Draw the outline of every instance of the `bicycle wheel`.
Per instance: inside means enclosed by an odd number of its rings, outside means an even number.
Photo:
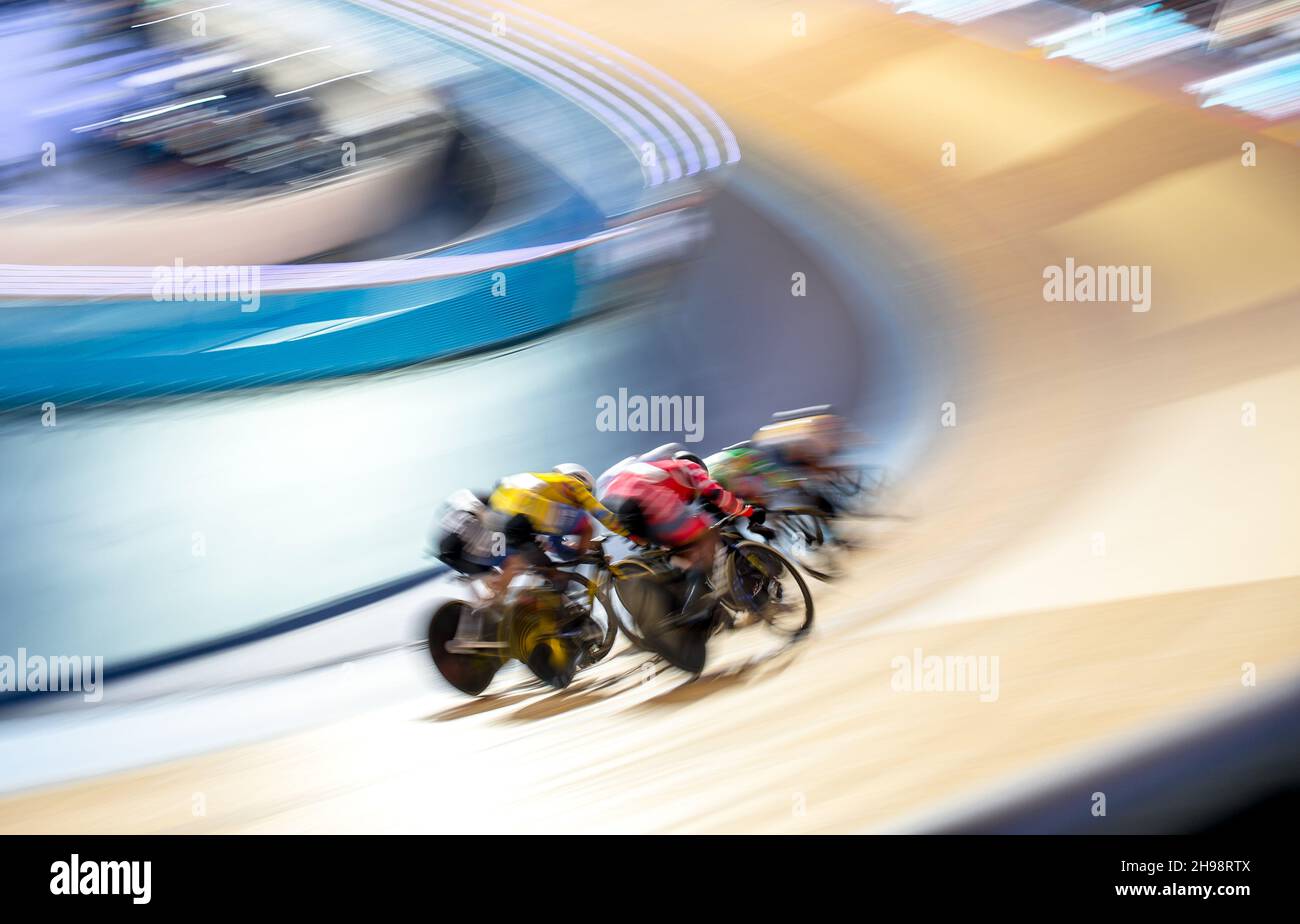
[[[772,544],[807,573],[819,580],[830,581],[841,575],[844,571],[834,560],[826,542],[828,526],[825,522],[825,515],[821,510],[799,508],[790,510],[769,511],[767,524],[778,533]]]
[[[889,485],[889,472],[885,467],[877,465],[847,465],[840,468],[826,482],[831,494],[831,500],[842,513],[849,516],[870,516]]]
[[[469,605],[461,601],[449,601],[438,608],[431,617],[428,629],[428,643],[431,656],[436,668],[453,687],[471,696],[477,696],[486,689],[503,663],[501,658],[488,654],[451,653],[446,650],[446,643],[454,638],[462,616],[470,610]]]
[[[814,607],[811,594],[797,566],[778,551],[768,545],[744,539],[732,546],[727,561],[728,596],[737,608],[751,612],[760,618],[776,633],[792,638],[802,637],[811,629],[814,617]]]
[[[615,573],[615,594],[628,612],[629,618],[621,623],[624,632],[639,648],[662,658],[672,666],[696,676],[703,670],[711,625],[707,623],[683,626],[676,621],[682,605],[684,594],[684,581],[680,573],[659,568],[638,559],[628,559],[610,566]],[[636,628],[628,629],[629,623]]]
[[[555,689],[565,689],[573,679],[583,650],[576,633],[575,620],[569,609],[569,600],[564,594],[550,586],[535,586],[520,591],[506,612],[502,632],[511,656],[528,666],[538,679]]]
[[[562,582],[558,575],[555,581],[557,587],[573,605],[572,615],[575,621],[588,616],[600,625],[600,620],[595,617],[598,606],[604,616],[604,635],[599,641],[587,644],[579,667],[584,667],[599,661],[608,655],[616,640],[619,629],[619,621],[605,591],[596,583],[580,574],[564,571],[557,573],[566,579]]]
[[[667,584],[662,574],[648,574],[644,576],[629,578],[624,588],[635,602],[631,608],[646,648],[661,657],[672,666],[689,674],[697,675],[703,671],[707,654],[707,642],[713,627],[711,621],[703,621],[690,625],[681,625],[678,621],[684,597],[683,587],[684,582],[681,578]]]
[[[624,612],[612,611],[624,635],[637,647],[643,650],[651,651],[637,626],[634,603],[639,602],[639,596],[630,584],[625,587],[624,582],[639,577],[656,574],[656,569],[649,564],[637,558],[627,558],[611,564],[605,576],[606,587],[614,589],[611,595],[606,589],[606,598],[612,602],[617,600]],[[631,604],[626,597],[636,597]]]

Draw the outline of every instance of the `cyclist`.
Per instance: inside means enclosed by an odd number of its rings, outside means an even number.
[[[604,471],[596,480],[596,492],[598,496],[602,495],[614,477],[634,462],[651,462],[671,458],[675,452],[686,450],[682,443],[670,442],[657,447],[639,455],[628,456]]]
[[[782,491],[797,488],[797,480],[786,470],[775,463],[770,454],[754,446],[749,441],[727,447],[705,458],[704,462],[711,477],[729,491],[766,508],[771,507],[775,496]]]
[[[790,472],[792,480],[803,479],[800,488],[813,504],[832,516],[837,512],[835,506],[815,484],[835,474],[830,460],[844,446],[845,428],[842,418],[832,413],[829,404],[796,410],[775,413],[773,422],[761,427],[752,438],[752,446],[765,452],[775,465]]]
[[[439,534],[436,545],[437,558],[459,573],[466,575],[478,575],[493,571],[499,559],[494,549],[493,530],[488,506],[488,495],[461,489],[450,495],[443,504],[443,511],[438,523]]]
[[[763,509],[748,504],[712,479],[701,457],[687,451],[678,451],[669,459],[629,464],[610,481],[601,499],[605,506],[618,515],[625,533],[645,538],[675,550],[687,560],[686,594],[681,613],[684,623],[705,618],[711,612],[714,601],[707,583],[716,557],[718,541],[709,516],[695,504],[704,505],[725,515],[738,515],[749,518],[754,525],[761,528]]]

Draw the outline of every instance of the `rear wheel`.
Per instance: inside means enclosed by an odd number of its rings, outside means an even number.
[[[824,522],[825,514],[817,509],[797,509],[785,511],[770,511],[766,522],[777,534],[772,544],[807,573],[819,580],[830,581],[841,575],[844,571],[836,560],[837,555],[829,548],[827,526]]]
[[[811,629],[814,617],[813,599],[807,585],[795,564],[775,549],[762,543],[744,540],[731,547],[727,562],[728,598],[734,608],[751,612],[765,622],[772,631],[788,638],[800,638]]]
[[[687,673],[698,675],[704,669],[711,626],[708,621],[684,626],[677,622],[684,595],[684,581],[679,574],[663,573],[638,561],[637,567],[626,569],[616,583],[616,593],[630,614],[630,621],[637,629],[629,633],[639,647],[661,657],[671,665]]]
[[[462,692],[474,696],[481,694],[489,685],[502,664],[501,658],[488,654],[451,653],[446,650],[446,644],[455,637],[461,618],[470,611],[470,605],[462,601],[452,600],[440,606],[431,617],[428,629],[428,645],[433,662],[444,678],[454,687]]]
[[[825,482],[829,492],[829,498],[839,511],[848,516],[868,516],[874,513],[876,508],[889,486],[889,473],[885,467],[877,465],[847,465],[839,468]]]

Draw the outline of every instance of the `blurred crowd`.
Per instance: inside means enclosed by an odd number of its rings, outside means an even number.
[[[0,144],[0,194],[44,192],[67,179],[43,168],[72,163],[78,175],[77,186],[115,199],[125,186],[138,193],[187,196],[224,195],[325,179],[357,165],[344,144],[351,142],[372,157],[440,137],[446,124],[434,105],[421,110],[402,99],[402,116],[369,132],[345,131],[340,105],[313,89],[369,76],[369,71],[339,73],[339,62],[319,54],[329,46],[301,48],[301,36],[283,36],[257,22],[260,6],[149,3],[138,0],[106,0],[92,3],[24,2],[0,7],[0,70],[13,93],[3,113],[15,128],[8,143]],[[353,90],[352,111],[383,108],[367,101],[366,94],[382,97],[385,91],[373,83]]]

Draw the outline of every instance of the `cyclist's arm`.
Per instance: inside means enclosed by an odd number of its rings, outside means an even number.
[[[577,486],[572,489],[575,501],[591,516],[612,532],[626,538],[630,535],[614,513],[607,508],[593,495],[583,487]]]
[[[749,507],[744,500],[728,491],[710,477],[701,469],[697,466],[691,465],[689,470],[699,498],[717,508],[727,515],[737,514],[748,515]]]

